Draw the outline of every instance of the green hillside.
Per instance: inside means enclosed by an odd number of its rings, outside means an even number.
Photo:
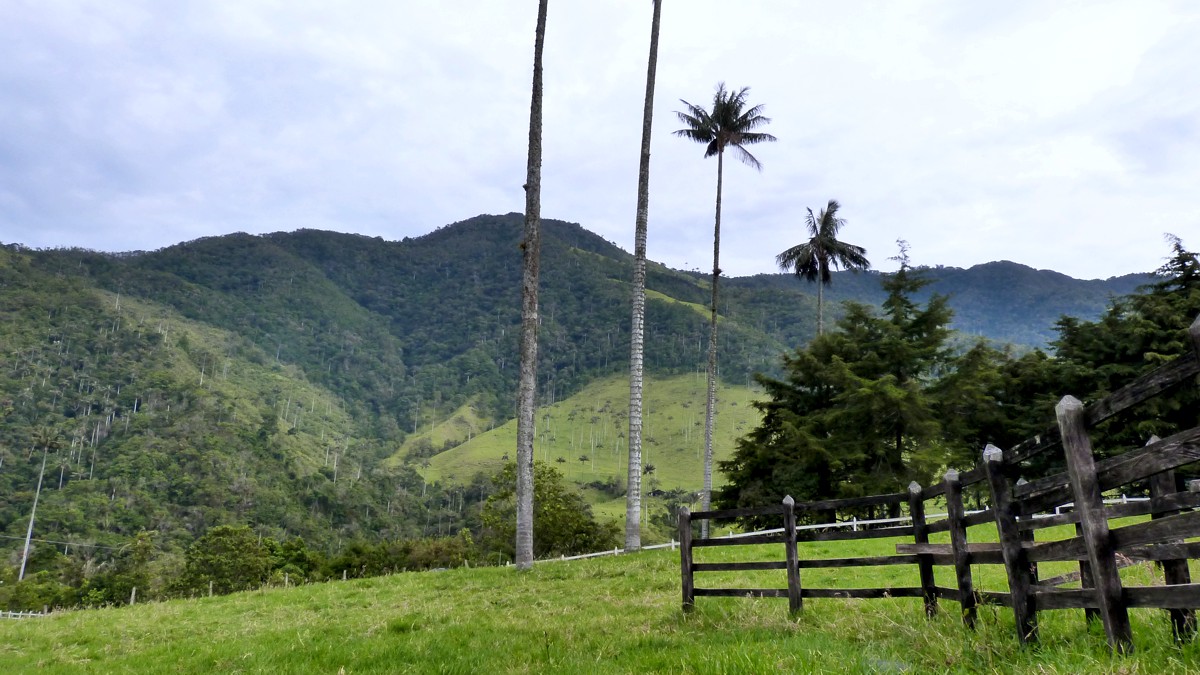
[[[44,454],[46,461],[31,567],[76,585],[127,547],[141,531],[150,532],[159,554],[178,558],[191,542],[217,524],[244,524],[280,542],[296,535],[330,555],[360,540],[376,541],[480,531],[479,507],[494,490],[488,477],[515,449],[513,415],[516,388],[521,215],[482,215],[403,242],[309,230],[258,236],[234,234],[183,243],[157,251],[113,254],[74,249],[35,251],[16,245],[0,246],[0,543],[10,562],[19,559]],[[577,224],[548,220],[544,224],[538,387],[538,456],[578,485],[601,518],[623,519],[631,257]],[[651,264],[647,276],[645,458],[649,540],[666,536],[669,504],[688,502],[699,487],[703,435],[703,365],[708,336],[708,278]],[[781,354],[811,339],[815,307],[811,287],[783,274],[727,280],[721,303],[721,406],[714,444],[718,460],[728,456],[736,438],[754,426],[753,374],[777,374]],[[1084,282],[1004,262],[967,270],[933,269],[930,290],[953,295],[964,329],[996,339],[1041,344],[1061,312],[1092,319],[1111,295],[1129,291],[1137,278]],[[837,275],[827,310],[837,315],[836,299],[880,300],[879,274]]]

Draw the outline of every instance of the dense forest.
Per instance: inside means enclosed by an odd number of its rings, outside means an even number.
[[[297,579],[357,570],[413,567],[488,555],[464,543],[487,541],[485,507],[501,508],[504,492],[487,473],[454,483],[426,482],[420,462],[466,438],[405,457],[405,440],[464,407],[489,427],[511,419],[516,378],[520,214],[477,217],[404,242],[317,231],[205,238],[152,252],[109,254],[77,249],[30,250],[14,244],[0,247],[0,532],[7,603],[40,606],[41,591],[24,598],[11,590],[23,561],[30,576],[71,588],[74,600],[115,601],[121,593],[102,584],[106,573],[123,568],[122,589],[141,573],[162,593],[196,592],[205,577],[189,554],[203,536],[223,537],[263,558],[254,578],[279,572]],[[576,224],[544,221],[539,401],[545,405],[568,398],[598,379],[627,371],[631,256]],[[1139,275],[1089,283],[1002,262],[970,269],[921,269],[955,314],[945,328],[1021,345],[1023,351],[1046,345],[1061,314],[1082,326],[1101,315],[1112,300],[1151,278]],[[813,339],[813,289],[786,275],[730,279],[722,303],[721,377],[730,384],[753,385],[757,374],[784,376],[779,356]],[[706,276],[649,265],[645,368],[656,375],[701,371],[706,342]],[[826,312],[843,319],[868,311],[836,303],[853,296],[865,309],[886,302],[888,274],[836,275]],[[594,521],[564,525],[590,543],[610,534]],[[26,561],[22,551],[36,498],[34,545]]]

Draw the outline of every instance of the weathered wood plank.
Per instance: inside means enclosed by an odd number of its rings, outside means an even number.
[[[904,597],[922,598],[925,591],[919,587],[898,587],[894,588],[861,588],[839,589],[804,589],[804,598],[838,598],[847,599],[851,598],[866,599],[876,599]]]
[[[889,493],[891,494],[874,495],[859,497],[835,499],[797,503],[795,507],[797,512],[810,511],[833,511],[858,508],[870,506],[900,504],[905,502],[907,498],[906,493]]]
[[[1192,584],[1183,585],[1146,587],[1129,587],[1124,589],[1124,595],[1129,606],[1134,607],[1184,610],[1200,608],[1200,584]]]
[[[1010,602],[1013,609],[1020,644],[1037,643],[1038,631],[1035,600],[1031,593],[1030,561],[1019,530],[1011,491],[1012,487],[1003,467],[1003,452],[994,445],[988,445],[984,452],[983,463],[988,478],[992,499],[994,515],[999,535],[1010,592]]]
[[[1112,545],[1117,549],[1121,549],[1200,536],[1200,511],[1192,511],[1164,517],[1159,519],[1118,528],[1111,530]]]
[[[782,515],[783,511],[783,505],[773,505],[769,506],[740,508],[736,509],[697,511],[691,515],[692,520],[699,520],[703,519],[714,520],[723,520],[757,516]]]
[[[801,583],[798,563],[796,519],[794,509],[794,499],[788,494],[783,500],[784,514],[784,527],[786,555],[786,569],[789,599],[789,610],[793,615],[802,609]]]
[[[787,561],[756,561],[754,562],[705,563],[692,563],[692,572],[744,571],[778,570],[783,569],[787,569]]]
[[[1086,430],[1083,403],[1068,395],[1055,408],[1062,437],[1076,510],[1080,515],[1080,524],[1095,586],[1095,594],[1110,647],[1119,654],[1132,651],[1132,635],[1127,609],[1123,599],[1113,546],[1106,516],[1090,438]]]
[[[1167,508],[1164,503],[1168,497],[1179,493],[1174,471],[1167,471],[1155,475],[1150,478],[1151,503],[1156,507],[1151,517],[1156,520],[1175,515],[1179,511]],[[1178,642],[1186,642],[1193,638],[1196,632],[1196,618],[1194,609],[1173,608],[1168,610],[1172,625],[1173,637]],[[1166,584],[1177,586],[1188,585],[1191,581],[1187,559],[1167,559],[1160,561]],[[1159,441],[1157,437],[1152,436],[1148,445]],[[1184,543],[1180,541],[1171,543]]]
[[[897,555],[895,556],[884,556],[849,558],[806,559],[797,562],[800,569],[840,568],[877,566],[908,565],[919,564],[920,556],[916,555]]]
[[[1083,572],[1082,568],[1086,561],[1081,561],[1081,570],[1060,575],[1043,580],[1039,580],[1036,586],[1044,589],[1052,589],[1057,586],[1068,583],[1078,582],[1082,582],[1082,588],[1087,589],[1095,588],[1084,578],[1088,575]],[[1136,565],[1138,561],[1127,557],[1123,559],[1119,558],[1117,562],[1118,568],[1124,568]]]
[[[1191,542],[1189,543],[1182,543],[1160,544],[1119,549],[1119,552],[1132,560],[1141,561],[1158,561],[1174,559],[1200,559],[1200,542]]]
[[[694,595],[698,597],[769,597],[788,598],[788,589],[734,589],[712,588],[695,588]]]
[[[1130,451],[1095,463],[1101,490],[1117,487],[1152,476],[1200,460],[1200,426],[1179,433],[1140,449]]]
[[[1030,561],[1038,562],[1086,560],[1088,556],[1086,546],[1081,536],[1062,540],[1035,543],[1027,548],[1027,555]]]
[[[804,530],[797,533],[798,541],[810,542],[817,541],[834,541],[902,537],[910,537],[913,533],[912,526],[893,527],[852,530],[834,531],[826,531]]]
[[[1011,594],[1007,592],[989,591],[977,591],[976,597],[979,604],[998,606],[1012,607],[1012,598]]]
[[[693,563],[692,548],[692,529],[689,509],[685,506],[681,506],[679,510],[679,526],[678,538],[680,545],[682,607],[684,612],[691,612],[694,608]]]
[[[691,542],[693,547],[712,547],[735,546],[767,544],[778,544],[786,542],[786,536],[784,532],[770,534],[756,535],[737,537],[724,537],[704,539],[695,539]]]
[[[925,518],[923,490],[917,482],[911,482],[908,489],[910,515],[912,523],[914,543],[920,544],[929,543],[928,530]],[[921,586],[924,590],[924,607],[927,617],[933,618],[937,612],[937,597],[934,578],[933,561],[930,555],[920,555],[918,559],[918,570]]]
[[[1120,412],[1151,398],[1180,384],[1200,373],[1200,363],[1197,359],[1196,354],[1192,353],[1177,358],[1142,376],[1101,400],[1089,405],[1086,412],[1088,425],[1094,426]]]
[[[973,586],[970,553],[966,535],[966,527],[964,523],[964,508],[962,500],[962,486],[959,473],[952,468],[944,474],[943,483],[948,515],[946,521],[948,523],[957,584],[957,598],[960,604],[964,625],[974,630],[977,616],[976,595]]]
[[[1050,589],[1034,586],[1033,591],[1039,610],[1084,609],[1094,609],[1097,605],[1096,595],[1094,589]]]
[[[1098,483],[1102,491],[1117,488],[1184,465],[1200,460],[1200,426],[1176,434],[1166,439],[1140,449],[1130,451],[1094,463],[1098,478]],[[1070,500],[1072,494],[1069,485],[1069,475],[1064,472],[1045,477],[1032,482],[1013,492],[1022,502],[1022,513],[1033,513]]]

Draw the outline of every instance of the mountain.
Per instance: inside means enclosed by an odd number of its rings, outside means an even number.
[[[259,236],[240,234],[205,238],[150,252],[106,254],[76,249],[32,251],[16,245],[0,247],[0,531],[14,552],[24,533],[44,454],[48,458],[36,530],[46,540],[117,549],[140,529],[158,531],[166,547],[181,546],[215,523],[247,522],[278,538],[296,535],[333,549],[346,540],[456,532],[491,488],[472,474],[499,461],[516,390],[521,214],[475,217],[402,242],[308,230]],[[544,221],[538,397],[545,407],[542,447],[546,461],[569,463],[572,479],[597,491],[592,501],[617,500],[623,417],[620,384],[627,373],[631,255],[576,224],[549,220]],[[695,453],[695,406],[688,398],[706,349],[707,277],[649,264],[646,367],[669,398],[648,401],[648,448],[663,490],[688,488],[689,472],[679,466]],[[1002,261],[967,269],[927,268],[931,291],[950,295],[959,331],[1030,346],[1045,346],[1060,314],[1094,319],[1113,295],[1125,294],[1147,279],[1140,275],[1087,282]],[[721,376],[728,388],[723,418],[744,426],[753,373],[776,369],[780,354],[812,338],[815,308],[811,286],[784,274],[729,279],[722,300]],[[826,296],[835,316],[842,299],[877,304],[882,298],[878,273],[837,274]]]

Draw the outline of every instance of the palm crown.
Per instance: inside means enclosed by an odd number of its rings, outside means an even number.
[[[785,270],[793,269],[796,275],[810,282],[819,281],[826,286],[831,283],[831,271],[840,268],[851,270],[866,269],[870,264],[865,256],[866,251],[863,247],[839,241],[836,237],[846,221],[836,215],[841,205],[835,200],[830,200],[826,208],[816,215],[809,208],[805,223],[811,239],[779,253],[776,259],[780,267]]]
[[[846,221],[836,216],[841,204],[831,199],[825,208],[816,216],[809,207],[806,222],[810,239],[784,251],[777,256],[776,261],[783,270],[793,269],[796,276],[811,282],[818,282],[817,309],[817,335],[824,333],[823,309],[823,287],[832,283],[831,271],[840,267],[855,271],[869,268],[870,263],[865,256],[865,248],[837,240],[837,236]]]
[[[761,171],[761,163],[743,146],[777,140],[773,135],[753,130],[770,122],[770,118],[763,116],[761,104],[746,110],[746,97],[748,86],[737,91],[726,90],[723,82],[718,85],[710,111],[681,99],[688,111],[675,113],[687,127],[674,132],[675,135],[706,144],[705,158],[723,153],[726,147],[733,147],[741,161]]]

